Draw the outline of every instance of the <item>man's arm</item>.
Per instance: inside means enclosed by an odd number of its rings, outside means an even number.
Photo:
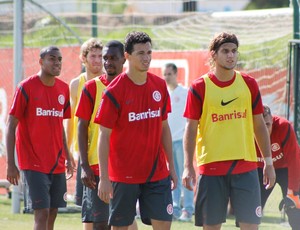
[[[65,130],[64,128],[62,129],[63,135],[63,143],[66,155],[66,159],[67,175],[67,180],[71,178],[73,175],[73,173],[75,169],[75,163],[73,158],[70,153],[69,149],[67,145]]]
[[[98,155],[100,171],[100,181],[98,185],[98,197],[106,203],[109,203],[110,198],[114,197],[113,196],[113,189],[110,180],[109,181],[108,166],[109,149],[110,143],[110,137],[112,130],[108,128],[104,127],[100,125],[100,129],[98,145]]]
[[[198,125],[199,121],[197,120],[187,119],[184,136],[183,138],[184,156],[184,170],[182,178],[182,184],[188,189],[193,191],[193,187],[196,183],[196,176],[193,163],[197,135]]]
[[[95,189],[96,187],[96,183],[93,171],[91,169],[88,159],[88,131],[89,121],[81,118],[78,118],[78,144],[81,162],[81,168],[82,170],[81,175],[81,179],[84,185],[90,188]]]
[[[17,118],[11,115],[9,115],[7,123],[6,135],[6,139],[7,159],[7,179],[10,183],[14,185],[18,185],[18,181],[20,177],[19,171],[15,163],[15,133],[18,122]]]
[[[263,157],[264,157],[264,167],[263,172],[264,176],[263,177],[263,182],[265,186],[266,184],[266,189],[268,189],[274,186],[276,178],[275,171],[273,165],[271,150],[271,147],[269,134],[263,118],[262,114],[258,114],[253,116],[254,131],[256,140],[261,152]]]
[[[79,84],[79,79],[78,77],[74,79],[70,82],[69,90],[70,88],[70,102],[71,114],[71,118],[66,120],[66,135],[68,148],[71,149],[72,144],[74,136],[74,128],[78,128],[77,127],[73,127],[74,125],[74,115],[77,103],[77,92]]]
[[[174,189],[177,187],[178,179],[178,178],[175,171],[173,154],[172,149],[172,140],[170,128],[167,120],[164,120],[162,124],[162,139],[161,141],[166,154],[166,157],[169,164],[170,175],[173,182],[173,186],[172,189]]]

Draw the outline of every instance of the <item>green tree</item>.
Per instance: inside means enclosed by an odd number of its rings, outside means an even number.
[[[245,10],[262,9],[277,8],[288,7],[290,3],[290,0],[251,0],[251,1],[247,6],[245,9]]]

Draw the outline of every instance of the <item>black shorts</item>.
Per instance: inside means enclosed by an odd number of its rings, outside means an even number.
[[[109,225],[116,226],[127,226],[132,224],[136,215],[136,205],[138,199],[139,205],[142,222],[149,225],[151,224],[151,219],[163,221],[172,221],[173,207],[172,197],[171,190],[171,182],[170,177],[166,178],[155,182],[149,182],[142,184],[129,184],[114,182],[113,183],[114,196],[110,203],[110,210]]]
[[[95,176],[96,182],[96,189],[91,189],[83,185],[82,209],[82,222],[87,223],[91,222],[95,223],[106,222],[108,221],[109,213],[109,205],[101,200],[98,196],[97,191],[98,193],[98,190],[99,176]]]
[[[29,170],[24,170],[24,175],[26,180],[28,184],[29,191],[29,195],[32,202],[32,209],[57,208],[62,207],[66,207],[66,200],[67,196],[66,189],[66,178],[65,173],[59,174],[47,174],[35,171]]]
[[[198,178],[195,211],[195,226],[212,225],[217,225],[226,222],[227,209],[229,197],[233,208],[235,212],[236,221],[251,224],[260,224],[262,212],[261,211],[260,190],[257,169],[249,172],[240,174],[234,174],[223,176],[212,176],[200,175]]]

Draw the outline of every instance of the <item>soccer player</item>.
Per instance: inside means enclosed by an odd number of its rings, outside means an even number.
[[[196,156],[197,166],[199,173],[197,185],[197,194],[195,208],[195,226],[201,226],[205,229],[221,229],[222,223],[226,221],[227,207],[229,197],[235,213],[236,219],[242,229],[258,229],[261,217],[261,209],[260,190],[257,169],[257,161],[254,138],[256,138],[264,158],[264,183],[267,189],[271,188],[275,182],[275,173],[271,156],[270,144],[268,132],[263,119],[263,106],[258,86],[254,78],[234,70],[238,59],[238,49],[239,43],[236,35],[224,32],[217,35],[211,42],[209,48],[212,68],[210,72],[193,81],[189,91],[184,116],[188,119],[184,136],[184,149],[185,159],[184,164],[183,183],[186,188],[192,190],[196,182],[196,177],[193,162],[194,151],[197,142]]]
[[[169,115],[168,120],[171,132],[172,138],[172,145],[174,161],[175,169],[179,179],[178,180],[177,188],[172,191],[173,201],[173,219],[186,222],[191,221],[194,210],[194,206],[193,202],[194,198],[194,192],[187,189],[182,185],[181,179],[183,171],[183,161],[184,157],[183,150],[183,137],[186,120],[183,116],[187,95],[188,90],[184,87],[178,83],[177,77],[177,66],[173,63],[167,63],[164,67],[162,72],[167,85],[168,91],[170,95],[172,111]],[[181,202],[181,194],[183,194],[183,202]],[[181,209],[181,204],[184,206]]]
[[[67,142],[71,152],[73,155],[78,154],[79,156],[78,144],[78,133],[77,135],[78,117],[74,116],[81,93],[85,82],[96,77],[101,75],[103,67],[102,60],[102,53],[103,45],[101,41],[95,38],[90,38],[83,43],[81,47],[79,57],[82,63],[85,68],[85,72],[81,73],[77,78],[72,79],[69,85],[70,90],[71,114],[71,119],[67,120],[66,128]],[[75,204],[81,206],[82,204],[82,200],[83,186],[81,180],[81,175],[80,156],[78,162],[76,180]],[[92,224],[86,223],[84,225],[86,230],[92,229]]]
[[[40,52],[39,64],[41,68],[38,73],[21,81],[16,90],[9,114],[7,125],[6,141],[7,153],[7,179],[12,185],[17,185],[20,175],[15,163],[14,150],[16,144],[17,155],[19,167],[24,173],[25,178],[29,188],[29,194],[34,212],[34,230],[53,230],[58,208],[66,206],[66,187],[65,162],[67,158],[67,173],[72,175],[73,171],[73,167],[70,155],[67,147],[63,124],[63,119],[71,117],[68,84],[55,77],[60,75],[62,63],[62,56],[60,50],[54,46],[44,47]]]
[[[142,221],[147,224],[152,224],[153,229],[169,230],[171,226],[173,206],[172,205],[171,182],[174,189],[177,184],[177,177],[175,172],[172,151],[171,134],[167,119],[170,108],[170,100],[165,81],[148,71],[151,62],[152,52],[152,44],[151,39],[146,33],[134,31],[127,34],[125,41],[125,56],[128,63],[128,69],[113,80],[107,88],[103,96],[99,112],[96,116],[95,122],[100,124],[99,145],[100,172],[101,178],[98,188],[98,196],[106,203],[110,202],[110,211],[109,223],[113,229],[126,229],[133,221],[136,214],[136,203],[138,199]]]
[[[78,142],[81,161],[81,177],[84,187],[82,209],[82,221],[86,223],[93,222],[93,229],[108,229],[108,224],[109,206],[100,199],[97,194],[97,190],[99,181],[99,169],[97,149],[97,145],[99,129],[98,125],[93,122],[99,106],[103,92],[106,87],[116,76],[122,72],[125,61],[124,52],[124,47],[121,42],[113,40],[107,43],[102,50],[102,54],[103,62],[106,73],[99,76],[86,82],[83,89],[80,97],[75,115],[78,117]]]
[[[272,114],[268,105],[264,105],[264,111],[263,116],[270,135],[272,155],[272,158],[276,174],[276,183],[278,183],[281,188],[285,203],[285,208],[290,224],[293,229],[299,229],[300,223],[300,202],[299,198],[300,186],[300,150],[295,132],[289,121],[284,118]],[[257,152],[259,169],[258,170],[260,180],[262,207],[263,209],[267,200],[273,189],[266,190],[263,183],[263,159],[259,149],[257,146]]]

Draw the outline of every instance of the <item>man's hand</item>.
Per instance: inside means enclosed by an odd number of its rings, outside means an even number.
[[[20,178],[20,174],[18,168],[17,169],[16,165],[11,165],[7,167],[7,179],[10,183],[14,185],[18,185],[18,181]]]
[[[71,160],[67,160],[65,164],[66,164],[66,169],[67,173],[66,178],[68,180],[72,178],[73,176],[73,174],[76,169],[75,167],[76,167]]]
[[[81,180],[83,184],[87,187],[91,188],[92,189],[96,189],[96,182],[94,174],[90,166],[89,165],[85,165],[81,164]]]
[[[99,183],[98,186],[98,196],[103,202],[108,203],[109,203],[110,199],[113,198],[113,190],[111,182],[107,179],[101,178]]]
[[[271,188],[275,185],[276,177],[275,170],[273,165],[266,165],[265,163],[263,171],[263,183],[265,186],[265,187],[267,190]]]
[[[189,167],[185,167],[183,173],[182,178],[182,182],[183,186],[189,190],[193,191],[194,187],[196,184],[196,177],[195,170],[193,166]]]
[[[174,190],[177,188],[178,180],[177,174],[176,174],[175,170],[170,170],[171,182],[172,182],[171,189]]]
[[[76,172],[76,163],[74,157],[72,153],[70,153],[68,161],[70,161],[72,166],[73,166],[73,172]]]

